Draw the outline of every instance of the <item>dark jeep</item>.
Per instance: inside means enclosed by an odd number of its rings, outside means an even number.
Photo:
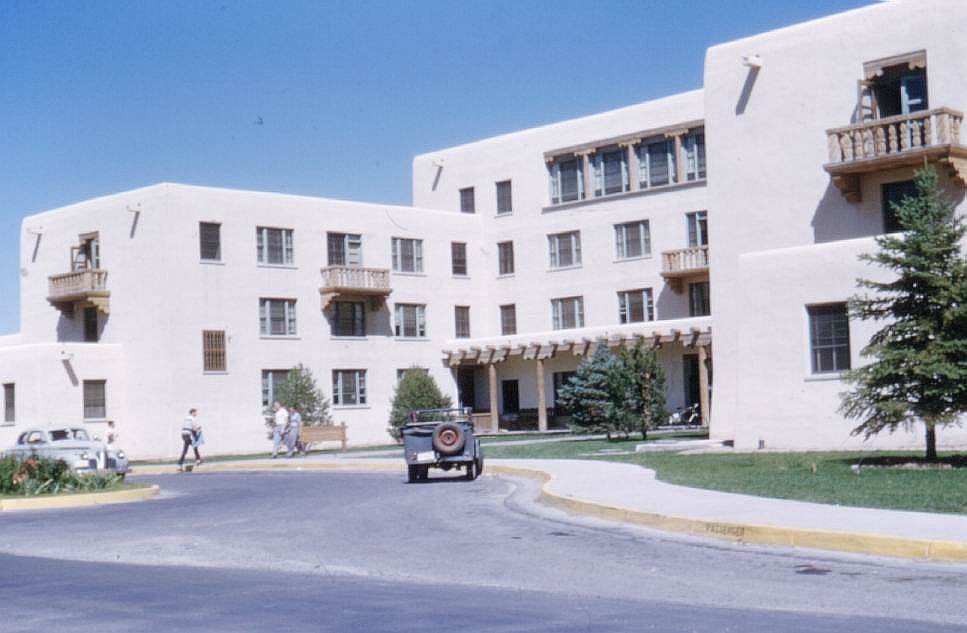
[[[404,455],[407,465],[409,482],[427,480],[430,467],[448,471],[454,468],[465,470],[465,478],[471,481],[482,473],[484,460],[479,441],[475,436],[469,408],[456,409],[438,409],[418,410],[410,413],[410,420],[403,428]]]

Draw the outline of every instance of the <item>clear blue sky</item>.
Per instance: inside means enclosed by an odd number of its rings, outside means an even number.
[[[280,2],[222,0],[140,2],[0,0],[0,334],[19,330],[19,224],[25,215],[94,197],[165,181],[403,204],[410,203],[410,166],[414,154],[520,129],[589,114],[701,87],[705,49],[710,45],[867,4],[870,0],[759,1],[695,0],[500,1]]]

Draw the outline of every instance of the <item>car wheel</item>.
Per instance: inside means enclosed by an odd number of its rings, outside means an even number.
[[[478,454],[476,461],[476,475],[478,476],[482,474],[484,469],[484,460],[483,456]]]
[[[419,467],[419,478],[424,481],[428,480],[429,466],[424,465]]]
[[[419,480],[419,467],[415,465],[408,465],[407,467],[408,483],[414,483]]]
[[[465,434],[462,428],[458,424],[452,423],[443,423],[434,428],[432,435],[432,444],[434,449],[439,453],[443,455],[452,455],[459,454],[463,450],[465,443]]]
[[[476,477],[476,463],[473,461],[465,463],[465,467],[466,471],[465,474],[465,478],[470,481],[473,481]]]

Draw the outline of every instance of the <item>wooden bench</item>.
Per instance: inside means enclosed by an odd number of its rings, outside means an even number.
[[[347,424],[344,422],[339,425],[317,426],[304,426],[301,430],[300,439],[307,452],[313,444],[328,441],[337,441],[341,442],[341,450],[345,452],[347,444],[347,438],[346,434]]]

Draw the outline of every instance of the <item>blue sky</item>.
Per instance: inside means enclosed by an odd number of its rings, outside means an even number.
[[[710,45],[868,4],[870,0],[748,1],[517,1],[276,2],[227,0],[144,2],[0,0],[0,298],[0,334],[19,330],[19,229],[25,215],[98,196],[165,181],[403,204],[410,203],[410,160],[417,153],[623,106],[701,87],[705,49]]]

